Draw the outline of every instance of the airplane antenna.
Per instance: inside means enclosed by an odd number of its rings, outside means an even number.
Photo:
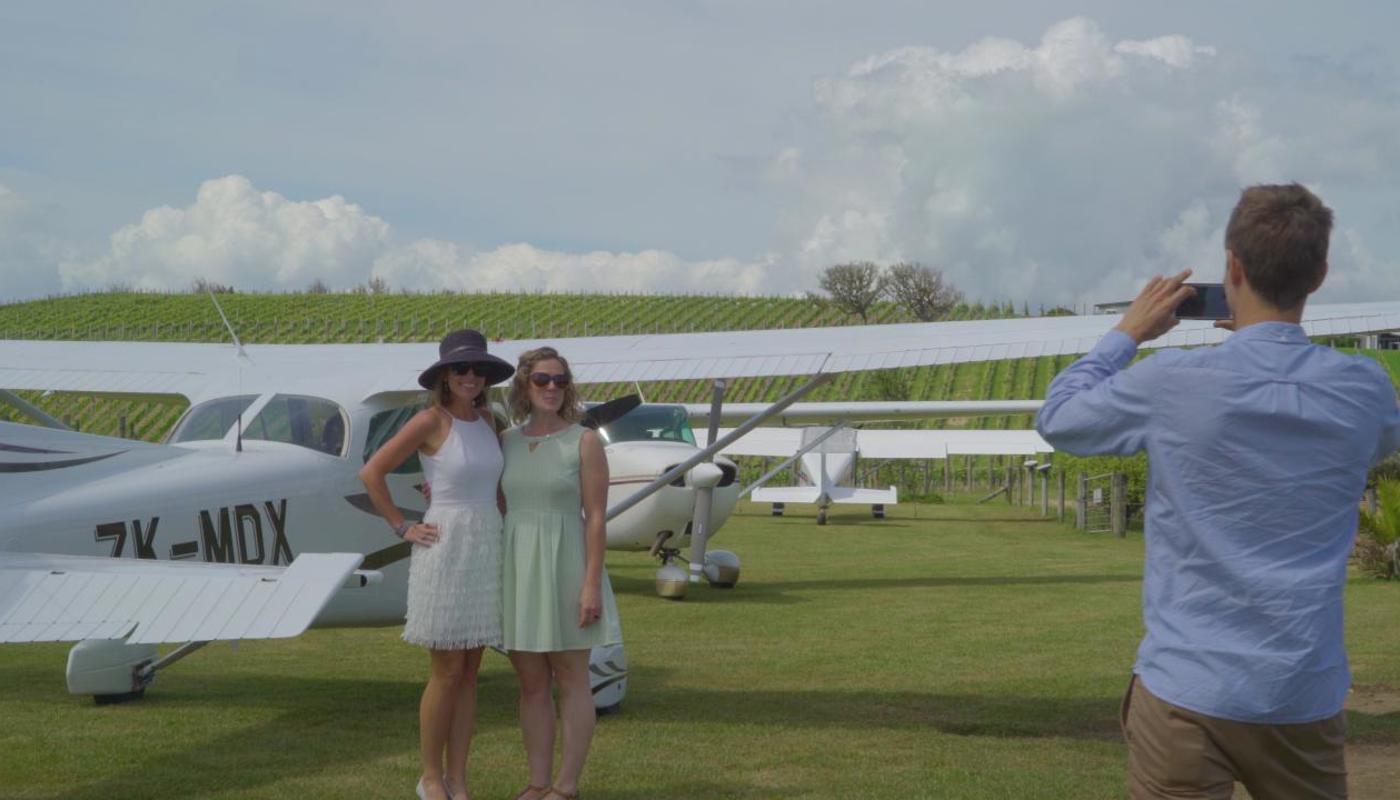
[[[240,340],[218,301],[211,288],[208,293],[220,317],[230,334],[236,347],[238,354],[246,357],[246,353]]]

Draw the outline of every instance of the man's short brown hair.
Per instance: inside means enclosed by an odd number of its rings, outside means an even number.
[[[1281,310],[1294,310],[1317,288],[1325,274],[1333,213],[1319,198],[1302,185],[1295,183],[1286,185],[1255,185],[1244,190],[1229,219],[1225,237],[1225,246],[1242,264],[1250,286],[1260,297]]]

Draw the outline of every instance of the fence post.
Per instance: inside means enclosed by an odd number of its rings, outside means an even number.
[[[1013,504],[1012,495],[1014,484],[1014,476],[1012,467],[1008,466],[1005,469],[1005,484],[1006,490],[1005,494],[1008,504]]]
[[[127,438],[127,419],[125,415],[121,415],[119,418],[119,438]]]
[[[953,456],[945,454],[943,461],[943,475],[944,493],[945,499],[951,496],[952,490]]]
[[[1042,518],[1048,516],[1048,471],[1042,471],[1040,474],[1041,478],[1040,487],[1040,514]]]
[[[1374,486],[1365,488],[1364,495],[1363,494],[1368,513],[1373,515],[1377,513],[1377,499],[1376,490]]]
[[[972,492],[973,474],[973,460],[971,455],[964,455],[965,477],[965,490],[968,494]]]
[[[1066,514],[1066,496],[1065,492],[1066,484],[1066,474],[1064,470],[1057,470],[1058,504],[1058,508],[1057,521],[1063,522]]]
[[[1076,503],[1076,529],[1083,531],[1087,531],[1087,473],[1081,471],[1078,475],[1077,502]]]
[[[1111,493],[1111,508],[1112,528],[1115,536],[1122,538],[1126,536],[1126,475],[1116,472],[1112,474]]]

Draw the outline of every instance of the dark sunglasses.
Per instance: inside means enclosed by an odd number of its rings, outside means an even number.
[[[482,373],[477,370],[477,365],[472,363],[456,363],[450,365],[450,369],[453,375],[462,376],[472,373],[480,377],[485,377]]]
[[[543,372],[535,372],[530,375],[529,379],[532,384],[538,387],[544,387],[552,382],[555,386],[560,388],[567,387],[571,381],[571,377],[567,373],[551,375]]]

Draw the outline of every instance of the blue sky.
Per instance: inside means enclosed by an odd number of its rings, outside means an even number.
[[[1207,279],[1219,271],[1220,227],[1242,184],[1295,179],[1314,187],[1339,213],[1328,299],[1399,296],[1396,179],[1400,65],[1389,40],[1398,14],[1388,3],[1347,3],[1345,14],[1315,3],[751,2],[429,3],[4,3],[0,16],[0,301],[118,284],[179,289],[201,276],[249,289],[302,289],[314,279],[344,288],[376,275],[410,289],[626,289],[787,293],[813,287],[821,267],[847,259],[915,260],[942,268],[973,297],[1051,304],[1118,298],[1154,272],[1196,264]]]

